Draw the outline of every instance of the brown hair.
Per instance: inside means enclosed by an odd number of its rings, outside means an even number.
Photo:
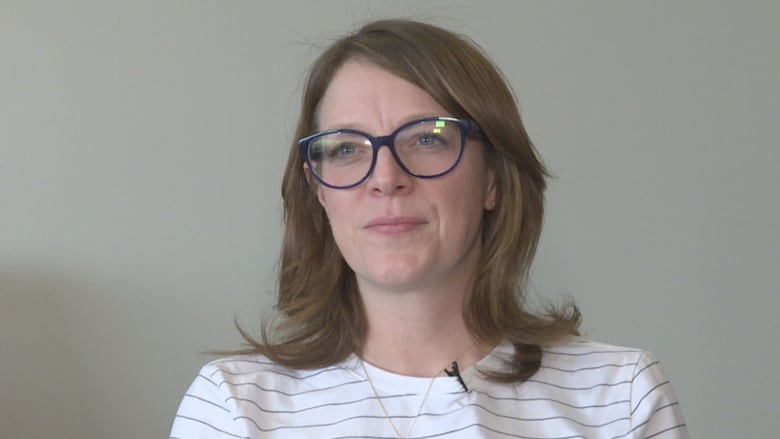
[[[474,42],[433,25],[405,20],[383,20],[368,23],[356,32],[338,40],[322,53],[312,66],[303,93],[301,111],[295,135],[298,139],[317,131],[317,108],[336,71],[349,59],[366,60],[422,88],[455,117],[466,117],[474,120],[483,132],[497,178],[497,201],[495,209],[484,213],[481,257],[474,275],[473,290],[464,304],[463,319],[474,337],[483,342],[511,341],[517,349],[509,373],[490,375],[492,379],[503,381],[526,380],[538,370],[541,360],[541,346],[577,333],[581,314],[573,304],[563,309],[548,307],[540,315],[527,310],[524,287],[542,228],[547,171],[537,155],[523,125],[512,93],[499,71]],[[242,353],[258,352],[281,364],[304,369],[328,366],[362,350],[367,330],[367,322],[354,274],[341,255],[332,236],[326,215],[308,181],[295,142],[290,149],[282,186],[285,228],[280,264],[277,318],[263,328],[261,342],[240,331],[252,346]]]

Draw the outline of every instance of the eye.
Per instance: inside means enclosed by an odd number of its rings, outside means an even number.
[[[442,140],[432,134],[428,133],[425,134],[422,134],[417,137],[417,143],[421,145],[433,145]]]
[[[412,139],[412,147],[423,148],[427,149],[436,147],[440,148],[445,147],[450,143],[447,138],[440,134],[429,132],[425,132],[415,135]]]
[[[355,154],[358,152],[358,148],[354,144],[350,143],[343,142],[336,145],[329,149],[329,157],[334,158],[347,157]]]

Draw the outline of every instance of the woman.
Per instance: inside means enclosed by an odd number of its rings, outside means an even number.
[[[512,95],[497,69],[472,43],[443,29],[417,22],[392,20],[374,22],[333,44],[314,63],[304,91],[302,109],[283,184],[286,229],[281,262],[277,321],[270,323],[259,342],[244,334],[253,348],[205,366],[182,401],[170,436],[180,438],[223,437],[385,438],[389,437],[684,438],[688,434],[673,391],[651,353],[590,342],[577,337],[580,314],[574,306],[537,315],[525,308],[523,287],[541,230],[546,172],[527,136]]]

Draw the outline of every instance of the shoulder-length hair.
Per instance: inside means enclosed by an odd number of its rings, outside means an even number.
[[[336,41],[318,57],[311,68],[303,93],[301,111],[282,183],[285,228],[282,252],[280,257],[277,316],[263,327],[261,341],[241,331],[251,346],[241,353],[262,353],[272,360],[293,368],[306,369],[332,365],[362,350],[367,331],[367,321],[353,272],[342,257],[331,233],[327,217],[304,170],[303,159],[298,153],[296,140],[317,131],[317,110],[326,90],[338,69],[348,60],[355,59],[371,62],[425,90],[453,116],[473,119],[481,129],[497,179],[497,200],[495,210],[484,212],[481,256],[473,277],[473,288],[464,305],[462,318],[475,339],[492,344],[504,338],[513,343],[516,351],[507,373],[490,373],[491,379],[509,382],[527,379],[539,369],[542,354],[541,346],[577,333],[581,314],[573,304],[559,310],[549,306],[541,313],[532,313],[527,306],[524,291],[526,281],[542,228],[547,173],[526,132],[512,92],[499,71],[477,45],[466,38],[429,24],[405,20],[384,20],[368,23],[356,32]]]

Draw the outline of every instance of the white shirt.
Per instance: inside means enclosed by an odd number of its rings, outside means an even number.
[[[591,438],[689,438],[677,399],[657,360],[648,352],[574,338],[567,342],[544,348],[541,369],[526,382],[506,384],[486,380],[477,370],[502,370],[502,359],[511,356],[514,348],[508,343],[500,344],[475,366],[461,372],[469,391],[465,391],[455,377],[442,376],[433,379],[397,375],[365,363],[366,370],[395,426],[404,438],[413,422],[410,438],[532,438],[536,439]],[[292,370],[271,362],[262,355],[217,360],[203,367],[183,399],[174,421],[171,438],[184,439],[209,438],[392,438],[396,435],[366,379],[361,360],[353,355],[340,364],[317,370]],[[430,392],[417,417],[418,409],[430,384]]]

